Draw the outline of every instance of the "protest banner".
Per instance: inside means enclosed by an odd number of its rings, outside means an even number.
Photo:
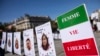
[[[39,56],[56,56],[55,48],[54,43],[53,37],[52,33],[51,26],[50,22],[48,22],[44,24],[36,27],[35,29],[37,38],[38,48],[39,52]]]
[[[79,55],[77,56],[84,55],[98,55],[98,52],[96,42],[94,38],[94,36],[91,26],[88,15],[87,13],[85,4],[84,4],[80,6],[75,8],[75,9],[72,10],[64,14],[57,17],[57,21],[59,29],[60,29],[61,37],[63,45],[66,55],[67,56],[75,56]]]
[[[14,32],[14,53],[21,55],[21,33],[19,32]]]
[[[26,56],[35,56],[34,41],[34,36],[33,29],[26,29],[28,30],[24,30],[23,33],[23,38],[24,44],[23,42],[24,46],[24,51]]]
[[[8,33],[7,34],[7,51],[12,52],[12,33],[10,32]]]
[[[5,45],[6,39],[6,32],[2,32],[2,35],[1,46],[2,49],[5,49]]]

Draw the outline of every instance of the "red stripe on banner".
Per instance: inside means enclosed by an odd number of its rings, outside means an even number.
[[[74,56],[87,55],[98,55],[94,41],[94,39],[92,38],[88,38],[90,39],[87,39],[75,41],[63,43],[64,48],[65,50],[66,56]]]

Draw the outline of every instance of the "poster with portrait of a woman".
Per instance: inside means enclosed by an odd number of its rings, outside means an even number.
[[[5,49],[5,45],[6,39],[6,32],[2,32],[2,35],[1,46],[2,49]]]
[[[12,33],[10,32],[8,33],[7,34],[7,51],[12,52]]]
[[[28,29],[23,31],[23,35],[24,47],[24,52],[26,56],[35,56],[34,41],[34,36],[33,29]]]
[[[21,32],[14,32],[14,53],[19,54],[17,55],[21,55]]]
[[[51,26],[50,22],[48,22],[44,24],[36,27],[35,29],[37,38],[38,48],[39,52],[39,56],[56,56],[55,48],[54,43],[53,37],[52,33]]]

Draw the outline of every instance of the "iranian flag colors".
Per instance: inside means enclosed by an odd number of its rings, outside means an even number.
[[[61,37],[63,45],[66,55],[66,56],[70,56],[85,55],[99,55],[98,52],[96,44],[92,30],[91,25],[89,21],[89,20],[86,9],[85,4],[82,5],[70,11],[69,12],[62,15],[58,17],[57,16],[57,21],[59,29],[60,29]]]

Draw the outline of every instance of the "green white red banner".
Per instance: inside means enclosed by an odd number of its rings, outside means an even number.
[[[70,11],[69,12],[62,15],[58,17],[57,16],[57,21],[59,29],[60,29],[61,37],[64,48],[66,55],[67,56],[75,56],[80,55],[78,56],[83,55],[99,55],[98,52],[96,44],[94,37],[94,35],[92,31],[91,25],[89,21],[89,17],[88,17],[85,4],[82,5]]]

